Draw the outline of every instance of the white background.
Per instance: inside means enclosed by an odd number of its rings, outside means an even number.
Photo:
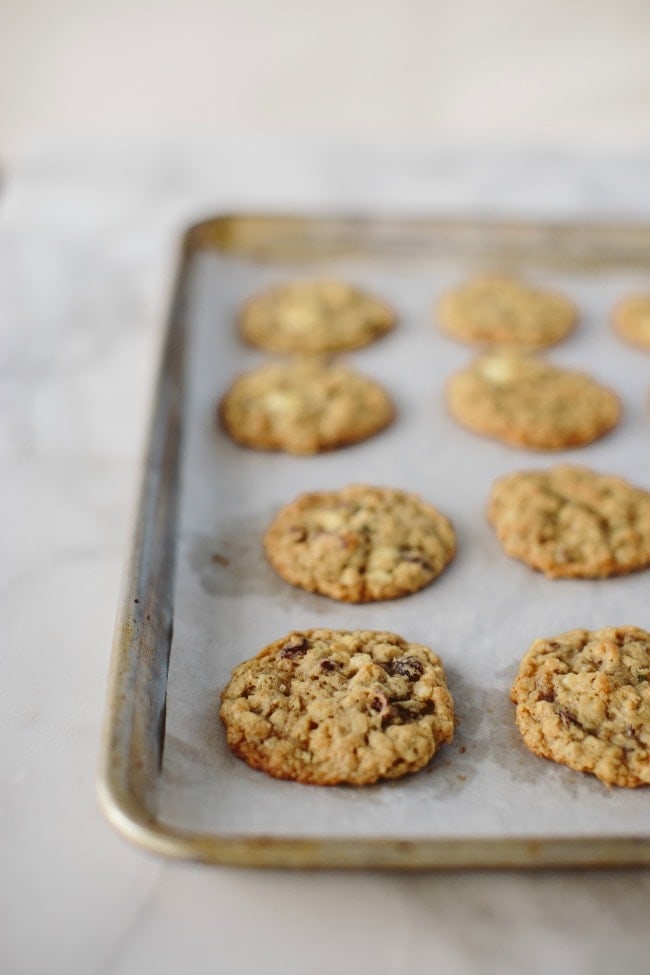
[[[12,146],[37,133],[200,132],[214,135],[240,129],[396,140],[456,140],[513,145],[529,144],[612,149],[650,148],[650,58],[650,4],[638,0],[281,0],[0,0],[0,146]]]

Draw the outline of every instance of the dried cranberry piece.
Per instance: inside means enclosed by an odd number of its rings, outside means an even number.
[[[281,649],[279,656],[284,659],[293,659],[306,653],[310,646],[309,641],[303,637],[294,637],[285,644]]]
[[[323,659],[320,664],[322,670],[326,672],[332,672],[338,670],[341,666],[336,662],[329,659]]]
[[[426,714],[430,714],[434,712],[434,704],[431,700],[422,702],[415,701],[403,702],[398,702],[393,705],[397,718],[403,723],[408,723],[417,720]]]
[[[394,713],[391,702],[387,695],[383,691],[378,690],[371,702],[370,706],[374,711],[379,713],[381,720],[381,727],[384,728],[393,721]]]
[[[565,709],[558,709],[558,715],[564,727],[567,728],[572,724],[576,725],[579,724],[575,716]]]
[[[405,656],[392,661],[390,665],[390,673],[399,675],[404,677],[410,681],[414,681],[419,680],[423,673],[424,667],[420,660],[412,656]]]

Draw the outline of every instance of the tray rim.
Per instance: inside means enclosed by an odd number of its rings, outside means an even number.
[[[156,788],[164,747],[167,677],[173,629],[176,528],[183,421],[183,386],[185,351],[184,307],[188,266],[198,252],[211,249],[260,262],[281,259],[299,262],[325,256],[347,256],[362,249],[369,229],[382,229],[385,248],[395,247],[395,234],[406,234],[408,248],[434,234],[452,259],[457,252],[498,253],[506,260],[554,264],[561,260],[581,266],[649,266],[650,224],[624,221],[606,223],[586,220],[555,221],[414,217],[246,212],[211,217],[190,225],[181,236],[156,382],[132,542],[119,602],[113,641],[97,792],[100,806],[111,824],[128,839],[151,852],[174,858],[231,866],[279,868],[418,869],[515,869],[644,867],[650,865],[650,837],[608,835],[592,837],[471,837],[440,839],[428,837],[289,837],[259,834],[216,834],[180,830],[156,818]],[[310,232],[315,253],[305,245]]]

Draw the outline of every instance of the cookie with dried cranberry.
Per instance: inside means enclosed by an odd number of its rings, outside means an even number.
[[[425,767],[442,744],[453,740],[454,710],[440,658],[429,648],[388,632],[315,629],[293,632],[265,647],[257,656],[237,666],[221,697],[221,715],[230,749],[247,764],[276,778],[320,785],[350,784],[363,785],[382,779],[395,779]]]
[[[417,495],[397,489],[352,485],[337,491],[312,492],[301,495],[277,514],[265,533],[264,544],[268,559],[280,576],[293,585],[346,602],[357,603],[391,599],[416,592],[431,583],[454,557],[455,537],[451,523],[440,511]]]
[[[535,356],[509,351],[482,355],[451,379],[446,388],[447,406],[456,420],[475,432],[518,446],[542,450],[555,450],[585,445],[605,435],[618,423],[621,411],[620,401],[614,392],[584,373],[555,366]]]
[[[618,335],[627,342],[644,349],[650,350],[650,293],[639,293],[624,298],[615,306],[612,318],[614,328]]]
[[[494,483],[489,500],[487,513],[506,554],[542,572],[549,578],[602,578],[629,573],[650,566],[650,493],[616,476],[600,474],[584,467],[563,465],[545,470],[515,472],[499,479]]]
[[[364,440],[386,427],[394,419],[395,411],[390,397],[377,382],[349,368],[335,364],[328,364],[319,359],[306,358],[287,362],[266,364],[236,378],[222,399],[219,408],[221,423],[232,439],[243,445],[257,449],[283,451],[294,454],[312,454],[333,449]]]
[[[576,306],[564,295],[532,286],[511,277],[493,275],[484,276],[462,284],[443,295],[438,306],[439,322],[444,331],[452,337],[464,342],[532,347],[541,347],[555,344],[567,337],[574,328],[578,317]]]
[[[344,282],[333,280],[309,280],[278,284],[251,298],[244,306],[239,317],[239,332],[246,343],[277,353],[316,354],[349,350],[368,345],[395,327],[396,313],[387,303],[359,288]]]
[[[516,706],[516,721],[525,743],[532,752],[579,771],[589,772],[608,785],[631,787],[650,784],[650,633],[639,628],[629,626],[591,631],[576,629],[552,638],[536,640],[523,658],[510,695]]]

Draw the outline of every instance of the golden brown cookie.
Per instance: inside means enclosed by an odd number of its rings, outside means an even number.
[[[253,297],[244,305],[239,318],[240,334],[247,343],[276,353],[300,353],[314,354],[354,349],[369,344],[393,328],[396,319],[395,312],[388,304],[365,292],[344,282],[329,280],[299,281],[276,285]]]
[[[236,667],[221,699],[221,715],[230,749],[248,764],[277,778],[321,785],[344,783],[363,785],[385,778],[397,778],[425,767],[441,744],[452,741],[454,726],[453,705],[439,657],[426,646],[410,643],[394,633],[316,629],[291,633],[265,647],[257,656]]]
[[[455,375],[448,384],[446,392],[447,403],[451,413],[460,423],[476,432],[514,445],[545,450],[552,450],[587,444],[609,432],[618,422],[621,410],[619,399],[612,391],[583,373],[556,367],[534,356],[509,351],[480,355],[471,365]]]
[[[641,293],[626,297],[617,304],[613,312],[613,324],[616,331],[621,338],[635,346],[650,350],[650,293]]]
[[[635,487],[619,477],[598,474],[586,468],[566,465],[544,470],[513,473],[496,481],[492,489],[488,506],[488,516],[506,553],[542,572],[549,578],[599,578],[627,573],[650,566],[650,493]]]
[[[265,533],[264,544],[269,562],[286,581],[301,588],[347,602],[358,603],[396,598],[419,590],[434,580],[451,560],[455,552],[455,535],[449,520],[435,508],[416,495],[397,489],[353,485],[340,490],[303,494],[279,512]]]
[[[261,450],[280,450],[295,454],[311,454],[332,449],[363,440],[385,428],[393,419],[395,414],[391,400],[381,386],[372,380],[346,367],[326,364],[318,360],[305,359],[281,363],[267,364],[236,378],[222,399],[219,408],[222,425],[234,440],[241,444]]]
[[[455,339],[471,343],[504,344],[512,346],[541,347],[552,345],[564,339],[574,329],[577,319],[577,309],[569,299],[562,295],[530,286],[512,278],[494,275],[481,277],[463,284],[443,295],[438,307],[439,322],[444,331]]]
[[[550,639],[537,639],[523,659],[510,696],[516,705],[516,721],[525,743],[532,752],[577,770],[592,773],[608,785],[634,787],[650,783],[650,633],[635,627],[617,627],[595,631],[573,630]]]

